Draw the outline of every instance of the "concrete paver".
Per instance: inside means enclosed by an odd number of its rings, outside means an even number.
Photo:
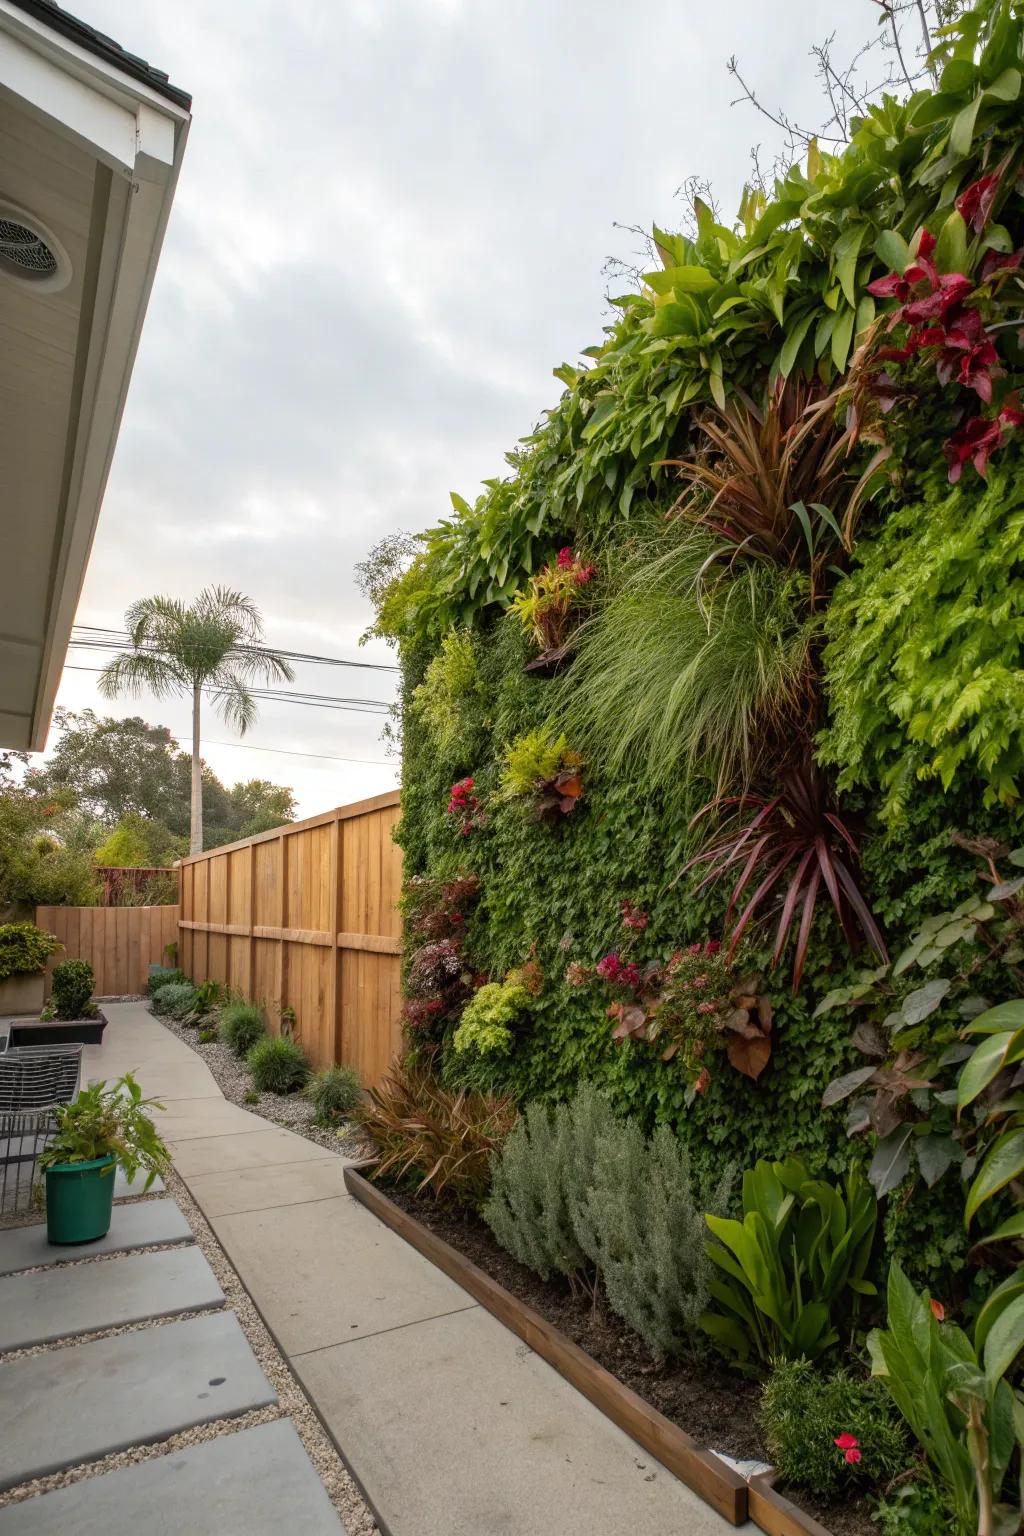
[[[163,1180],[158,1174],[154,1179],[148,1190],[145,1189],[145,1174],[140,1170],[134,1181],[129,1181],[123,1169],[118,1168],[115,1174],[114,1201],[116,1201],[145,1194],[155,1195],[164,1193],[166,1188]]]
[[[519,1536],[593,1536],[666,1536],[667,1532],[717,1536],[733,1528],[646,1453],[486,1311],[476,1308],[301,1356],[292,1363],[389,1530],[417,1536],[480,1536],[484,1533],[514,1533]]]
[[[154,1122],[164,1139],[177,1141],[260,1131],[267,1124],[265,1120],[219,1097],[166,1099],[166,1109],[153,1111]]]
[[[222,1305],[225,1298],[204,1255],[193,1245],[153,1253],[131,1254],[82,1265],[62,1265],[0,1279],[0,1352],[143,1320]]]
[[[239,1415],[277,1402],[277,1395],[254,1356],[234,1314],[222,1312],[22,1357],[0,1365],[0,1488],[5,1488],[136,1445],[157,1441],[198,1424]]]
[[[349,1196],[335,1199],[211,1218],[211,1225],[285,1352],[293,1354],[475,1305],[471,1298],[456,1284],[427,1262]]]
[[[279,1420],[159,1456],[0,1509],[0,1536],[54,1536],[55,1531],[77,1536],[222,1536],[279,1536],[282,1531],[302,1532],[302,1536],[344,1536],[344,1529],[290,1421]]]
[[[172,1199],[141,1202],[114,1208],[110,1227],[106,1235],[88,1243],[69,1245],[51,1245],[47,1239],[45,1223],[0,1231],[0,1275],[9,1275],[32,1267],[64,1264],[103,1254],[109,1254],[162,1244],[194,1242],[193,1233],[184,1215]]]
[[[167,1138],[176,1170],[188,1181],[195,1175],[233,1169],[256,1168],[333,1158],[334,1154],[289,1131],[270,1126],[267,1121],[261,1121],[263,1128],[250,1133],[182,1139]]]
[[[316,1160],[215,1172],[189,1177],[190,1192],[205,1214],[210,1217],[338,1197],[348,1197],[344,1181],[344,1168],[350,1160],[335,1154]]]

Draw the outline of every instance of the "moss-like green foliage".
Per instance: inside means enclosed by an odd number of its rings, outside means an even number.
[[[513,980],[498,983],[489,983],[478,989],[464,1008],[452,1042],[455,1051],[461,1053],[472,1052],[479,1055],[506,1054],[511,1050],[514,1038],[512,1027],[529,1007],[530,995],[525,986]]]
[[[935,481],[924,500],[894,510],[873,540],[860,546],[860,569],[838,587],[827,618],[826,680],[833,720],[821,743],[823,761],[840,766],[840,785],[881,783],[887,815],[899,818],[916,779],[936,778],[947,791],[956,777],[974,776],[984,787],[985,801],[1016,802],[1024,784],[1024,464],[992,470],[988,487],[953,488]]]
[[[256,1005],[240,1000],[230,1000],[220,1008],[218,1030],[221,1041],[229,1047],[240,1058],[247,1056],[252,1047],[266,1035],[266,1028],[261,1009]]]
[[[14,975],[37,973],[43,969],[48,958],[60,947],[54,936],[46,933],[31,922],[19,922],[0,925],[0,982]]]
[[[304,1091],[314,1106],[314,1119],[316,1124],[324,1127],[334,1125],[349,1115],[358,1105],[362,1096],[362,1085],[358,1072],[352,1067],[340,1064],[333,1064],[314,1075],[309,1081]]]
[[[906,1433],[884,1390],[873,1378],[862,1379],[844,1368],[823,1374],[806,1360],[776,1363],[763,1389],[759,1416],[769,1455],[784,1483],[809,1490],[823,1499],[833,1499],[846,1492],[883,1487],[908,1466],[910,1457]],[[859,1444],[860,1460],[846,1461],[843,1449],[833,1443],[841,1435],[851,1435]]]
[[[478,673],[473,638],[467,631],[453,630],[444,636],[439,650],[426,669],[423,681],[416,689],[412,698],[412,708],[431,735],[440,751],[448,755],[457,754],[471,742],[474,726],[474,704],[478,695]]]
[[[285,1095],[302,1089],[309,1078],[309,1066],[298,1042],[283,1036],[261,1038],[251,1048],[246,1057],[255,1088],[261,1092],[270,1092]]]

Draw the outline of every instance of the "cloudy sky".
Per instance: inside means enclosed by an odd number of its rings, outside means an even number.
[[[817,120],[820,112],[809,46],[835,29],[841,53],[876,31],[872,0],[632,0],[312,0],[289,6],[282,0],[79,0],[82,14],[194,93],[193,125],[79,614],[80,623],[118,627],[132,598],[160,590],[187,599],[209,582],[239,586],[261,606],[270,643],[310,653],[391,662],[386,646],[357,647],[370,614],[353,581],[353,566],[389,530],[421,530],[446,513],[451,488],[470,498],[559,392],[550,370],[599,338],[605,310],[603,260],[636,244],[613,224],[679,223],[678,185],[692,172],[710,176],[728,216],[738,203],[752,141],[774,150],[770,127],[739,105],[724,66],[734,52],[766,101]],[[302,815],[393,787],[395,776],[373,715],[269,705],[241,749],[212,713],[205,726],[205,755],[224,780],[265,776],[294,786]],[[296,686],[315,693],[390,699],[394,674],[305,665]],[[187,706],[147,701],[111,706],[188,731]],[[100,708],[93,673],[67,670],[59,702]],[[71,652],[69,662],[95,667],[96,653]]]

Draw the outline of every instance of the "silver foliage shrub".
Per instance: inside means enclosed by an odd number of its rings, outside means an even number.
[[[666,1126],[647,1139],[634,1121],[617,1121],[605,1099],[587,1084],[568,1105],[531,1104],[495,1159],[491,1194],[483,1213],[497,1240],[511,1255],[546,1280],[557,1272],[573,1281],[583,1276],[601,1279],[610,1308],[637,1334],[659,1360],[704,1347],[698,1320],[707,1303],[708,1262],[705,1255],[704,1206],[694,1189],[687,1148]],[[710,1201],[712,1210],[723,1211],[732,1177],[730,1168]]]
[[[494,1160],[491,1191],[482,1213],[499,1243],[517,1260],[546,1280],[556,1273],[575,1281],[588,1267],[587,1254],[578,1236],[588,1195],[598,1145],[614,1133],[617,1124],[606,1099],[585,1083],[571,1104],[554,1106],[531,1102]]]

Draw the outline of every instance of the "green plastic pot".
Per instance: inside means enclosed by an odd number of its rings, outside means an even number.
[[[80,1163],[57,1164],[45,1169],[47,1233],[50,1244],[66,1245],[86,1243],[103,1237],[110,1228],[115,1178],[115,1157],[110,1155]]]

